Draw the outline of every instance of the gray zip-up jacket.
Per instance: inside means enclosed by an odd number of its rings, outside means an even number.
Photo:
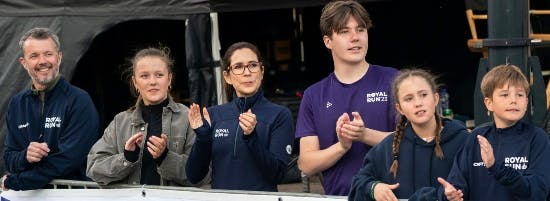
[[[133,135],[139,132],[143,132],[146,135],[148,125],[142,119],[140,106],[137,103],[135,109],[121,112],[116,115],[104,132],[103,136],[93,146],[88,155],[86,174],[93,180],[101,185],[105,185],[113,183],[140,184],[142,161],[142,153],[140,150],[139,159],[133,163],[125,159],[124,154],[124,149],[126,141]],[[170,96],[168,106],[163,108],[162,119],[162,132],[168,136],[167,143],[168,154],[159,167],[157,165],[157,171],[161,178],[161,185],[193,186],[204,184],[205,180],[198,184],[193,184],[188,181],[185,171],[185,165],[192,147],[195,137],[194,131],[190,128],[188,118],[189,108],[179,103],[174,102]],[[145,141],[139,146],[143,149]]]

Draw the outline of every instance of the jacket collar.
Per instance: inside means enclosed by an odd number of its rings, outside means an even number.
[[[141,105],[142,99],[140,98],[139,97],[137,102],[136,100],[135,108],[132,112],[132,120],[131,120],[133,125],[140,125],[145,123],[141,114],[142,110],[142,103]],[[168,104],[165,108],[169,109],[173,113],[181,112],[183,109],[182,107],[175,102],[171,96],[168,96]]]
[[[237,97],[235,93],[233,95],[233,100],[232,102],[234,103],[241,113],[244,112],[245,112],[262,99],[263,95],[263,91],[260,89],[253,95],[249,97]]]

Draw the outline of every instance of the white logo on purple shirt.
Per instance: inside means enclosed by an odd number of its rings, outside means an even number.
[[[332,103],[327,101],[326,106],[326,108],[328,108],[332,106]]]
[[[388,100],[388,96],[385,91],[378,91],[380,92],[376,92],[368,93],[366,94],[366,98],[368,103],[381,102],[387,102]]]

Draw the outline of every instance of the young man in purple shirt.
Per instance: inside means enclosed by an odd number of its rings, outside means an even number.
[[[368,36],[367,29],[373,26],[366,10],[357,1],[347,0],[328,3],[323,9],[320,21],[320,26],[325,46],[330,50],[334,63],[334,72],[319,82],[314,84],[306,89],[300,107],[295,137],[300,138],[300,147],[299,166],[302,172],[307,175],[313,175],[322,172],[324,178],[323,185],[326,195],[348,195],[351,185],[351,179],[360,169],[364,156],[371,147],[375,145],[388,135],[395,127],[395,112],[390,90],[393,79],[398,73],[397,69],[368,64],[365,58],[368,47]]]

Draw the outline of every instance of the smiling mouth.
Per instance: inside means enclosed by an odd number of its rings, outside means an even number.
[[[40,72],[45,72],[50,70],[51,68],[51,66],[44,66],[36,68],[35,67],[35,71]]]

